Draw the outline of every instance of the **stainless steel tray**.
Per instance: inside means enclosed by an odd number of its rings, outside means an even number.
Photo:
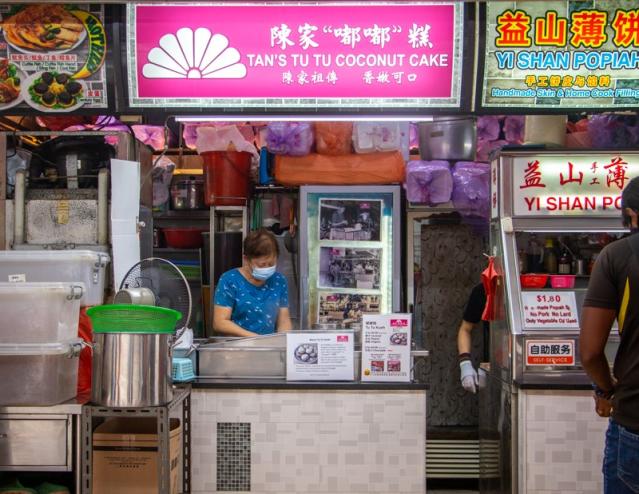
[[[258,337],[274,346],[268,347],[252,346],[258,338],[249,338],[241,342],[237,340],[231,344],[221,343],[205,344],[198,347],[198,377],[205,378],[254,379],[286,379],[286,357],[285,338],[281,337],[270,340],[265,337]],[[361,364],[361,351],[357,350],[354,353],[354,362],[355,380],[360,380]],[[425,357],[429,356],[429,351],[412,351],[411,357]],[[282,347],[275,346],[276,342],[282,343]]]

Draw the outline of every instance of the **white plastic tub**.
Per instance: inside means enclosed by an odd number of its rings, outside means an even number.
[[[400,130],[399,123],[387,122],[355,122],[353,132],[353,145],[356,153],[367,153],[392,151],[400,149],[402,136]]]
[[[70,342],[41,345],[14,345],[0,344],[0,379],[3,383],[0,387],[0,406],[46,406],[58,404],[73,398],[77,392],[77,379],[81,339]]]
[[[0,282],[0,344],[39,344],[56,343],[71,340],[78,337],[78,325],[81,299],[85,291],[84,283],[12,283]]]
[[[71,250],[49,251],[36,250],[30,251],[13,251],[0,251],[0,282],[12,281],[35,282],[61,282],[84,283],[86,290],[81,300],[81,306],[91,306],[103,304],[105,284],[106,268],[111,261],[108,254],[86,250]]]

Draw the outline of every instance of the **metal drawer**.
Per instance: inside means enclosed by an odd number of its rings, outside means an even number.
[[[15,416],[7,415],[0,415],[0,470],[30,470],[53,471],[72,471],[72,427],[70,419],[66,416],[46,415]]]

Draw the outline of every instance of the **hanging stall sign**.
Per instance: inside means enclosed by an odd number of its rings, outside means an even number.
[[[604,108],[608,109],[634,107],[639,103],[639,79],[635,76],[639,65],[639,38],[637,5],[625,4],[606,0],[580,5],[568,0],[552,3],[552,10],[540,9],[539,1],[489,2],[487,7],[486,42],[484,65],[482,106],[486,108],[542,108],[557,109]]]
[[[578,311],[574,292],[528,291],[522,291],[522,299],[524,322],[524,327],[528,329],[556,329],[579,328]]]
[[[595,212],[601,215],[619,216],[621,206],[621,191],[630,180],[639,175],[639,155],[630,153],[609,154],[595,152],[591,154],[577,155],[555,155],[519,156],[513,158],[512,167],[514,212],[515,216],[538,216],[557,215],[590,216]]]
[[[107,49],[107,38],[104,26],[104,5],[88,4],[82,6],[55,4],[5,4],[0,7],[2,32],[0,42],[0,111],[27,108],[45,113],[63,113],[83,109],[108,108],[105,60]]]
[[[526,366],[575,366],[575,345],[573,340],[528,340],[526,343]]]
[[[391,314],[379,315],[365,314],[362,318],[362,346],[361,381],[410,381],[411,369],[411,336],[412,318],[411,314]]]
[[[463,26],[463,7],[457,3],[376,5],[334,3],[309,5],[287,4],[143,5],[128,5],[127,15],[129,90],[130,107],[319,108],[373,108],[456,107],[460,105]]]

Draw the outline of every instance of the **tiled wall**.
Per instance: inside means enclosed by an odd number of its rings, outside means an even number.
[[[520,421],[520,450],[523,454],[520,460],[520,468],[523,468],[525,492],[539,494],[600,494],[603,490],[602,475],[601,471],[607,419],[600,418],[595,413],[592,393],[585,391],[525,391],[520,394],[520,406],[525,418]]]
[[[229,492],[232,486],[243,485],[243,479],[230,477],[250,474],[250,490],[236,492],[293,494],[310,492],[355,494],[368,492],[405,494],[425,492],[426,393],[422,391],[253,390],[210,390],[196,389],[192,395],[192,493]],[[222,423],[226,442],[230,435],[251,431],[249,448],[237,447],[232,452],[240,463],[245,451],[250,451],[250,465],[240,465],[235,469],[223,468],[229,478],[218,479],[218,423]],[[238,427],[228,429],[235,422]]]

